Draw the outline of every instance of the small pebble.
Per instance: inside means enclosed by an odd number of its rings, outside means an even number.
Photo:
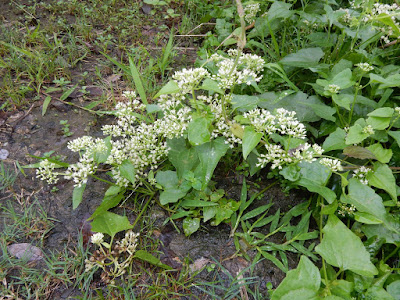
[[[7,158],[9,155],[9,151],[5,149],[0,149],[0,159],[2,160],[7,159]]]

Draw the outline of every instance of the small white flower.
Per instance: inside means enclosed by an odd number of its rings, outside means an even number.
[[[329,168],[332,172],[336,172],[343,171],[343,166],[342,168],[341,163],[339,160],[327,158],[322,158],[319,162],[320,164],[325,166]]]
[[[367,134],[372,135],[374,134],[374,130],[372,126],[370,125],[368,125],[364,127],[362,131],[363,133]]]
[[[360,68],[363,72],[368,72],[374,69],[374,67],[367,63],[360,63],[355,65]]]
[[[340,86],[339,86],[335,84],[330,84],[323,89],[333,94],[337,94],[340,90],[341,89]]]
[[[98,245],[100,245],[103,241],[104,236],[103,233],[96,233],[91,236],[91,243]]]

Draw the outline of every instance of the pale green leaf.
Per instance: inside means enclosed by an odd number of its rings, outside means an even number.
[[[308,48],[302,49],[294,53],[289,54],[283,58],[280,62],[281,64],[289,66],[305,68],[315,67],[324,55],[324,53],[321,48],[317,47],[318,48]]]
[[[104,233],[109,235],[113,238],[115,234],[121,231],[127,230],[133,228],[126,216],[121,216],[114,213],[106,212],[94,218],[91,224],[93,230],[91,231]]]
[[[369,173],[367,176],[367,179],[371,185],[384,190],[390,195],[393,200],[397,200],[397,194],[396,181],[393,174],[392,170],[385,164],[382,164],[378,162],[377,161],[374,165],[374,171]]]
[[[356,235],[334,215],[329,215],[328,221],[322,231],[324,234],[321,243],[315,248],[316,252],[322,256],[326,261],[329,264],[344,270],[350,270],[363,276],[372,277],[378,274],[378,271],[371,262],[369,253],[365,248],[360,238]]]
[[[86,184],[83,184],[79,187],[75,187],[73,191],[73,195],[72,199],[73,205],[73,209],[76,209],[79,205],[81,202],[83,198],[83,193],[86,187]]]
[[[346,147],[345,139],[346,137],[346,132],[342,129],[338,127],[335,131],[330,134],[325,140],[322,146],[323,149],[327,152],[334,150],[342,149]]]
[[[379,162],[384,163],[388,163],[390,160],[393,154],[391,149],[384,149],[382,145],[379,143],[377,143],[370,146],[366,147],[375,157]]]
[[[244,159],[246,159],[249,154],[258,144],[261,140],[262,136],[262,133],[256,132],[255,131],[253,127],[249,126],[247,126],[244,131],[244,134],[242,144],[242,150]]]

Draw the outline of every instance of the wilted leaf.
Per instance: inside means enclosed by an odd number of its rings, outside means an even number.
[[[348,146],[343,150],[343,154],[348,156],[351,157],[359,159],[376,159],[375,155],[370,151],[367,149],[360,146]]]
[[[18,243],[7,246],[7,249],[10,254],[11,255],[16,257],[20,259],[26,260],[29,262],[41,260],[43,257],[43,255],[42,250],[28,243]]]

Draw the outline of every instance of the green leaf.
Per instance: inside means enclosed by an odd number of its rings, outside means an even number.
[[[162,87],[160,91],[153,97],[154,99],[162,95],[171,94],[172,94],[176,93],[180,91],[180,89],[176,81],[172,80],[170,80],[166,85]]]
[[[49,104],[51,100],[51,97],[49,96],[47,96],[44,101],[43,103],[42,112],[42,116],[44,116],[47,110]]]
[[[62,94],[60,98],[61,101],[65,101],[70,95],[71,94],[72,94],[78,85],[77,83],[75,86],[69,89]]]
[[[244,221],[255,217],[269,210],[273,203],[271,201],[271,203],[264,205],[263,205],[252,210],[248,212],[244,215],[241,218],[242,221]]]
[[[394,138],[400,148],[400,131],[389,131],[388,134],[393,138]]]
[[[111,193],[110,189],[111,190],[113,190],[112,193],[117,189],[120,190],[120,187],[116,186],[111,186],[106,192],[106,194],[101,204],[97,207],[95,211],[89,219],[93,219],[119,204],[124,197],[124,193],[125,189],[120,193],[107,195],[107,193]]]
[[[169,203],[175,203],[186,195],[188,190],[180,189],[177,188],[173,189],[167,189],[161,192],[160,195],[159,200],[161,205],[165,205]]]
[[[183,200],[180,204],[181,207],[204,207],[213,206],[217,206],[218,204],[214,202],[199,200],[197,199],[193,200],[185,199],[187,200]]]
[[[104,233],[109,235],[113,238],[118,232],[130,229],[133,227],[126,216],[121,216],[114,213],[106,212],[93,219],[91,224],[93,232],[99,232]]]
[[[318,268],[305,256],[301,256],[300,261],[296,269],[289,271],[284,279],[281,283],[272,294],[271,300],[290,300],[294,299],[299,300],[309,300],[313,299],[317,297],[321,282],[320,274]]]
[[[396,280],[388,285],[387,286],[386,288],[388,293],[396,300],[400,300],[400,280]]]
[[[367,114],[369,116],[367,120],[366,119],[367,124],[372,126],[374,129],[378,130],[382,130],[386,129],[389,125],[393,115],[394,111],[394,109],[389,107],[385,107],[383,108],[379,108]]]
[[[224,92],[219,86],[217,82],[214,80],[207,78],[206,78],[200,88],[201,89],[210,91],[220,93],[218,94],[223,94]]]
[[[332,100],[339,106],[345,108],[345,109],[350,111],[350,105],[353,101],[354,100],[354,96],[353,95],[345,94],[333,94],[332,96]]]
[[[219,161],[225,154],[229,148],[229,144],[225,144],[225,139],[220,137],[212,141],[195,147],[195,149],[198,155],[200,162],[199,166],[195,170],[195,174],[203,183],[203,189],[208,184]]]
[[[178,186],[179,182],[179,180],[176,172],[168,170],[169,171],[158,171],[156,177],[156,179],[157,183],[164,187],[165,189],[174,188]]]
[[[370,256],[359,237],[356,235],[334,215],[329,215],[328,221],[322,231],[324,233],[323,238],[320,244],[314,250],[325,259],[327,263],[343,270],[350,270],[363,276],[372,277],[378,274],[378,271],[370,260]]]
[[[242,150],[244,159],[246,159],[249,154],[258,144],[261,140],[263,134],[261,133],[255,132],[254,128],[250,126],[247,126],[244,131],[244,134],[242,144]]]
[[[379,220],[384,221],[387,215],[382,199],[373,189],[368,186],[363,184],[357,179],[351,177],[348,187],[349,191],[348,195],[341,198],[341,201],[354,205],[358,211],[368,213],[378,218]]]
[[[390,195],[392,199],[397,201],[397,194],[396,181],[393,174],[392,170],[385,164],[382,164],[378,162],[377,161],[374,165],[374,172],[370,172],[367,176],[367,180],[369,181],[369,184],[376,187],[384,190]]]
[[[322,146],[323,149],[327,152],[334,150],[343,149],[346,147],[345,139],[346,137],[346,133],[343,129],[338,127],[335,131],[330,134],[325,140]]]
[[[374,83],[376,82],[381,83],[378,88],[381,89],[385,89],[389,87],[396,87],[400,86],[400,74],[397,74],[391,75],[386,78],[384,78],[378,75],[372,73],[368,76],[370,76],[370,83]]]
[[[353,292],[354,288],[354,283],[349,281],[343,280],[334,280],[331,285],[331,291],[333,295],[340,297],[339,299],[351,299],[351,293]],[[328,299],[326,298],[324,298],[324,300]]]
[[[368,238],[371,238],[375,236],[385,239],[385,242],[388,243],[396,245],[396,246],[400,246],[400,224],[399,220],[395,220],[394,218],[389,217],[384,224],[370,225],[364,225],[362,226],[362,230]]]
[[[184,173],[192,170],[199,162],[198,156],[194,148],[189,148],[186,146],[186,142],[184,138],[177,139],[167,140],[167,144],[170,150],[168,152],[168,159],[173,165],[176,169],[178,178],[182,178]]]
[[[391,149],[384,149],[380,143],[376,143],[366,148],[367,149],[372,153],[379,162],[384,163],[388,163],[390,160],[393,154]]]
[[[231,104],[232,102],[232,107],[234,110],[243,111],[249,111],[253,109],[257,108],[257,104],[260,102],[260,98],[257,96],[243,95],[239,95],[233,94]],[[275,98],[275,94],[273,93],[269,93],[271,96]]]
[[[297,183],[299,185],[307,188],[310,192],[317,193],[323,197],[330,204],[334,202],[336,198],[336,194],[333,191],[326,187],[319,185],[314,182],[310,180],[305,178],[301,178]]]
[[[363,132],[364,127],[357,123],[355,124],[349,128],[349,131],[345,141],[347,145],[356,144],[357,144],[361,142],[365,139],[371,135]]]
[[[206,143],[210,141],[211,135],[209,129],[210,122],[205,118],[199,118],[192,121],[191,121],[188,127],[188,138],[189,142],[193,145],[200,145]]]
[[[134,81],[136,89],[138,92],[140,97],[143,104],[147,105],[148,103],[146,93],[142,83],[142,81],[137,68],[133,61],[133,60],[130,56],[129,58],[129,62],[131,75]]]
[[[361,223],[368,224],[379,224],[383,223],[383,221],[368,213],[362,212],[358,212],[358,211],[353,213],[355,220]]]
[[[290,8],[292,5],[288,3],[286,3],[282,1],[274,1],[269,10],[267,15],[269,22],[270,22],[274,19],[291,17],[294,13],[294,11],[291,11]]]
[[[365,294],[365,299],[370,299],[389,300],[394,300],[394,299],[386,290],[381,287],[377,286],[373,286],[369,288],[368,289]]]
[[[189,236],[193,233],[197,231],[200,227],[200,218],[194,218],[186,217],[183,222],[183,226],[184,232],[186,236]]]
[[[308,105],[315,113],[315,114],[324,119],[334,122],[336,121],[336,118],[332,116],[335,112],[336,114],[336,109],[325,104],[305,104]]]
[[[369,150],[363,147],[359,146],[348,146],[343,150],[343,154],[347,156],[359,159],[376,159],[376,156]]]
[[[135,168],[131,161],[129,160],[124,160],[120,166],[119,167],[120,173],[124,178],[128,180],[133,184],[136,182],[136,177],[135,179],[136,172]]]
[[[308,179],[318,185],[325,186],[331,176],[332,172],[326,167],[322,165],[317,161],[311,162],[313,163],[306,162],[302,162],[297,165],[302,169],[300,169],[301,177],[305,179]]]
[[[294,182],[300,179],[300,177],[301,177],[299,168],[295,165],[290,165],[285,167],[278,173],[281,175],[286,179],[291,181]]]
[[[146,251],[144,250],[138,250],[134,253],[134,257],[141,260],[149,263],[158,267],[160,267],[167,270],[171,270],[172,269],[171,267],[167,265],[162,263],[159,259],[155,257]]]
[[[73,191],[72,204],[73,202],[73,209],[76,209],[79,205],[81,202],[83,198],[83,193],[86,187],[86,184],[83,184],[79,187],[75,187]]]
[[[393,33],[392,34],[396,36],[399,36],[400,34],[400,30],[397,24],[393,21],[392,16],[389,15],[385,13],[380,13],[376,19],[377,21],[382,23],[390,27],[391,27]]]
[[[317,47],[318,48],[308,48],[302,49],[300,50],[295,53],[290,54],[284,57],[280,62],[281,64],[289,66],[304,68],[308,68],[317,66],[319,61],[324,55],[324,53],[321,48]]]
[[[215,217],[217,211],[217,207],[213,206],[207,206],[209,207],[204,207],[203,212],[203,222],[206,222],[211,219]]]

